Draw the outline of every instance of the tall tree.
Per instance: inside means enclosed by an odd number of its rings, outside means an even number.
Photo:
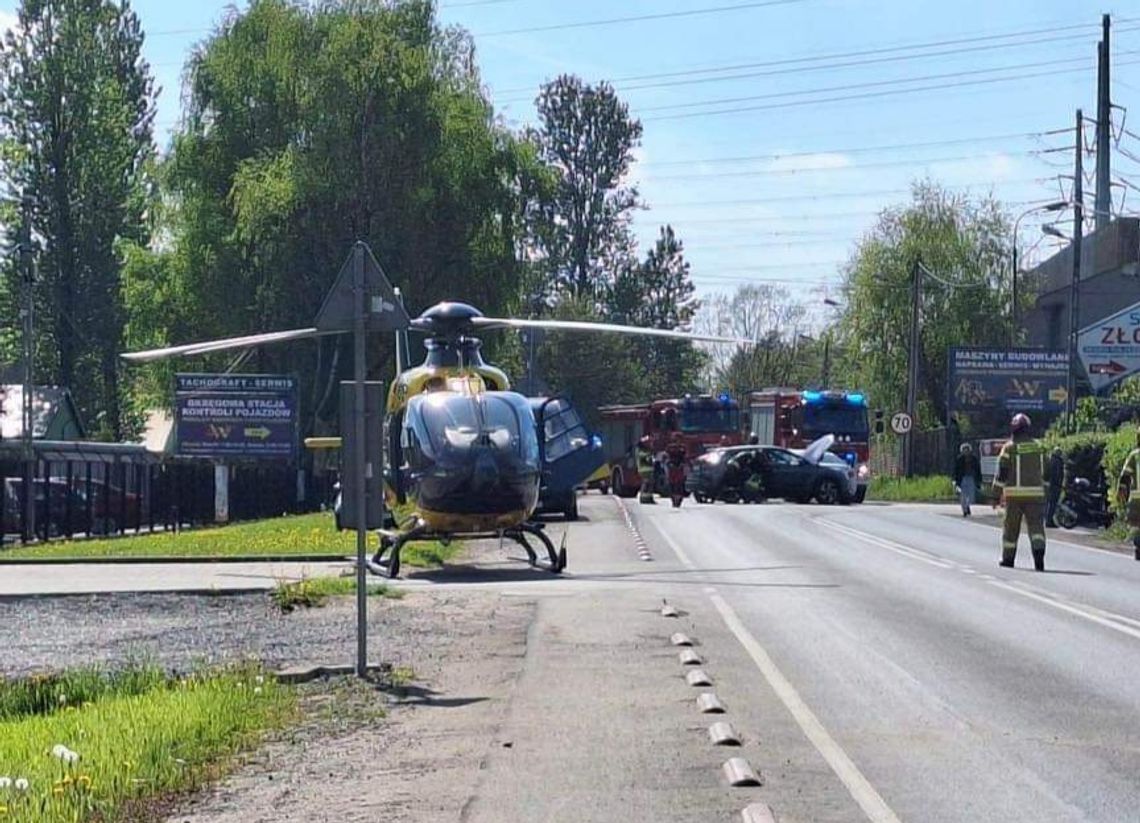
[[[543,159],[557,171],[558,179],[551,222],[545,236],[547,262],[552,284],[582,298],[598,299],[617,271],[627,264],[634,248],[628,225],[639,198],[636,189],[624,184],[643,130],[640,122],[629,115],[628,106],[618,98],[612,86],[603,82],[594,87],[571,75],[563,75],[543,86],[537,100],[539,128],[535,137],[541,147]]]
[[[22,0],[17,25],[6,34],[0,54],[0,73],[4,91],[0,104],[0,130],[7,145],[1,156],[4,196],[12,203],[28,204],[22,213],[41,249],[37,303],[46,323],[41,350],[46,379],[71,388],[90,429],[103,436],[118,437],[121,423],[118,354],[123,343],[124,315],[121,293],[121,241],[146,242],[147,168],[153,154],[152,125],[155,95],[149,67],[141,55],[143,38],[138,19],[126,0]]]
[[[428,1],[330,0],[310,7],[283,0],[254,0],[245,12],[232,14],[199,48],[188,65],[185,122],[164,170],[170,242],[162,249],[138,254],[131,291],[143,306],[155,294],[170,302],[157,327],[137,326],[143,344],[309,325],[354,240],[366,240],[414,313],[441,299],[463,299],[490,313],[501,313],[518,292],[521,270],[515,259],[522,227],[521,202],[543,187],[536,154],[496,123],[474,66],[472,41],[463,32],[441,28]],[[335,419],[335,381],[351,368],[351,356],[344,341],[329,340],[258,352],[258,368],[296,371],[301,377],[307,426]],[[392,368],[390,341],[380,341],[371,364],[382,374]]]
[[[691,330],[694,317],[699,307],[683,245],[670,225],[661,226],[655,245],[640,264],[627,267],[617,275],[609,292],[606,308],[609,319],[638,326],[675,330]],[[630,354],[643,366],[650,394],[656,397],[676,396],[694,390],[699,384],[704,354],[687,341],[652,338],[636,338],[630,340]]]
[[[1010,246],[1010,226],[998,203],[988,197],[977,202],[928,182],[914,184],[911,204],[884,211],[845,266],[847,303],[839,324],[843,368],[879,407],[901,408],[905,397],[914,272],[919,263],[931,274],[922,277],[919,352],[919,415],[922,423],[946,422],[948,350],[955,345],[1004,345],[1009,337],[1007,263],[1007,251]]]

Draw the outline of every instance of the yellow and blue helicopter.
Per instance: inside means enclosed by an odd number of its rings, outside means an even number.
[[[505,372],[483,361],[477,334],[494,329],[539,329],[576,332],[633,334],[709,342],[748,344],[749,340],[595,322],[486,317],[473,306],[460,302],[441,302],[409,321],[408,330],[425,335],[426,359],[419,365],[399,372],[387,395],[384,441],[387,467],[383,492],[389,504],[410,504],[412,510],[396,528],[380,530],[380,547],[368,567],[375,573],[396,578],[400,571],[400,549],[410,541],[489,538],[512,539],[526,550],[531,565],[537,565],[537,556],[527,537],[533,537],[546,548],[550,572],[559,573],[566,567],[565,537],[558,550],[533,516],[538,505],[543,464],[538,424],[528,398],[512,390]],[[129,362],[148,362],[177,356],[191,356],[311,338],[335,332],[314,328],[237,337],[124,354]],[[310,440],[310,446],[338,447],[340,438]]]

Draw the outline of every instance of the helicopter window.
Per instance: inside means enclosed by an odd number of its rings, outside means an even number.
[[[446,392],[439,392],[412,397],[407,407],[405,429],[425,458],[436,461],[446,461],[449,455],[464,455],[477,444],[484,443],[500,450],[514,451],[529,461],[537,460],[537,437],[532,416],[524,398],[495,394],[476,396]]]

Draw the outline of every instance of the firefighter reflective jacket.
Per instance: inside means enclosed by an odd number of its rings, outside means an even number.
[[[1007,443],[1000,452],[998,464],[998,474],[995,485],[1003,487],[1005,496],[1008,500],[1022,500],[1045,499],[1045,450],[1037,440],[1024,440]]]

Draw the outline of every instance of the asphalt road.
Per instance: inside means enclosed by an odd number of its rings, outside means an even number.
[[[993,527],[961,519],[948,507],[892,506],[698,505],[687,502],[679,511],[663,506],[632,507],[649,544],[678,554],[686,571],[709,587],[705,594],[753,664],[754,691],[771,689],[857,806],[834,814],[843,819],[938,821],[1119,821],[1140,819],[1140,564],[1127,555],[1053,542],[1047,553],[1047,573],[1034,573],[1024,534],[1016,569],[998,568],[999,534]]]

